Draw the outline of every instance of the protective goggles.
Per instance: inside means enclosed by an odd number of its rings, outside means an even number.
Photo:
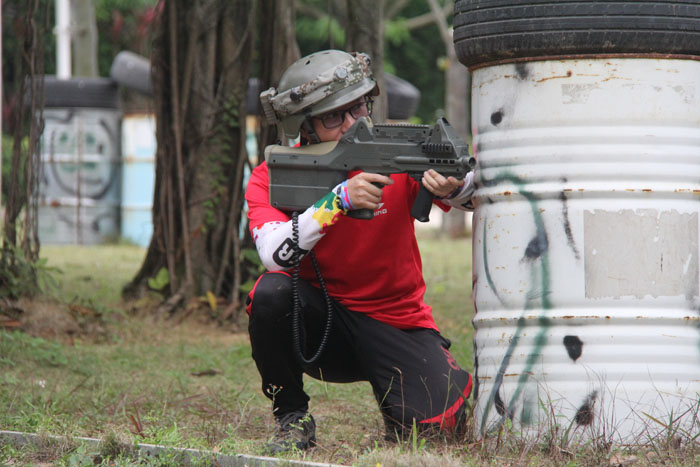
[[[321,121],[321,122],[326,129],[333,129],[339,127],[343,124],[345,117],[348,113],[356,120],[362,117],[366,117],[371,116],[372,108],[372,99],[366,96],[363,96],[360,101],[345,109],[334,110],[314,117]]]

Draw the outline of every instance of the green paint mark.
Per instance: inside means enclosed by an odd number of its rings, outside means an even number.
[[[527,295],[527,300],[514,335],[499,368],[490,394],[483,412],[481,428],[482,436],[486,431],[485,422],[503,381],[503,378],[527,321],[524,317],[526,311],[531,308],[532,302],[537,298],[541,298],[542,313],[539,318],[540,329],[535,338],[533,351],[527,356],[526,365],[518,380],[518,384],[506,411],[492,429],[496,428],[501,425],[512,416],[516,402],[527,383],[533,366],[541,354],[541,350],[547,343],[547,332],[551,324],[545,315],[552,306],[550,299],[550,270],[547,248],[537,248],[533,254],[531,272],[532,285]],[[524,189],[525,181],[510,172],[504,172],[493,180],[484,181],[484,185],[491,186],[507,181],[516,185],[519,194],[529,201],[536,229],[535,246],[547,245],[546,241],[547,237],[541,213],[537,207],[539,201],[533,193]],[[484,235],[484,257],[488,283],[494,291],[496,290],[487,268],[486,255],[486,235]],[[538,273],[535,260],[539,260],[539,287],[536,287]],[[527,414],[528,421],[532,418],[530,413]],[[499,299],[503,305],[503,300]]]
[[[488,264],[487,246],[486,229],[486,224],[484,221],[483,226],[483,231],[482,235],[483,241],[483,249],[482,253],[484,264],[484,268],[488,285],[496,296],[500,303],[505,307],[507,306],[505,302],[499,294],[491,276],[490,271]]]
[[[325,208],[329,210],[333,210],[334,203],[337,197],[337,195],[331,191],[329,192],[315,203],[314,207],[318,210]]]

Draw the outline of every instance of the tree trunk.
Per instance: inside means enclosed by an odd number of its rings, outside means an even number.
[[[97,54],[97,48],[98,40],[95,11],[94,7],[93,0],[71,0],[71,5],[73,20],[72,22],[74,30],[73,35],[73,44],[74,76],[93,77],[98,77]]]
[[[232,314],[240,305],[239,287],[249,274],[240,268],[240,257],[246,220],[243,214],[243,173],[248,161],[245,146],[248,77],[250,73],[254,19],[251,0],[222,1],[218,0],[166,0],[158,23],[153,55],[153,84],[157,121],[156,181],[153,210],[154,233],[141,269],[124,291],[126,297],[138,296],[148,288],[148,281],[165,267],[170,280],[162,291],[169,298],[166,303],[171,310],[182,300],[210,293],[226,299]]]
[[[277,87],[280,79],[285,70],[296,60],[301,57],[295,34],[295,0],[267,0],[258,3],[258,21],[260,25],[259,44],[259,56],[260,70],[259,74],[260,92],[273,86]],[[276,125],[269,125],[261,114],[259,121],[261,126],[258,138],[258,163],[263,161],[265,147],[278,141],[285,143],[283,134],[277,134]]]
[[[382,13],[384,9],[384,0],[347,0],[347,17],[346,50],[351,52],[355,51],[368,53],[372,60],[371,68],[380,89],[380,95],[375,98],[372,118],[376,122],[384,122],[387,117],[387,93],[384,75],[384,34]]]
[[[7,198],[5,204],[3,231],[0,240],[0,288],[2,295],[17,297],[24,294],[29,295],[38,291],[36,267],[39,256],[38,221],[38,208],[40,161],[40,139],[44,124],[43,113],[44,89],[44,62],[45,40],[49,30],[49,10],[47,4],[37,0],[31,0],[15,6],[19,47],[14,51],[20,64],[17,101],[21,103],[13,109],[13,146]],[[22,143],[23,138],[28,138],[28,147],[24,150]],[[22,104],[26,95],[26,104]]]
[[[466,140],[470,133],[469,102],[469,94],[470,82],[468,69],[460,64],[452,47],[447,50],[451,51],[448,60],[448,67],[445,72],[446,80],[446,91],[445,100],[446,118],[458,132],[460,136]],[[463,237],[468,235],[471,227],[470,216],[467,212],[457,209],[452,209],[444,215],[441,230],[451,238]]]
[[[469,133],[470,122],[469,115],[469,71],[460,64],[457,58],[453,43],[452,29],[448,25],[444,12],[436,0],[428,0],[434,20],[439,29],[441,37],[444,41],[447,58],[447,67],[445,71],[445,106],[446,118],[457,131],[460,136],[466,140]],[[448,234],[452,239],[468,235],[467,222],[467,212],[456,209],[452,209],[442,217],[441,231]]]

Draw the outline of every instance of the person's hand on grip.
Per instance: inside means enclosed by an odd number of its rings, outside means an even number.
[[[347,185],[348,195],[352,204],[353,209],[369,209],[374,210],[378,208],[381,200],[382,192],[381,186],[393,184],[393,180],[388,176],[372,173],[361,172],[348,180]]]
[[[423,186],[435,196],[439,198],[447,198],[458,188],[464,184],[464,180],[459,180],[454,177],[445,177],[434,170],[430,169],[425,172],[422,181]]]

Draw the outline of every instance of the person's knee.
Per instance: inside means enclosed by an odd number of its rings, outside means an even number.
[[[439,433],[446,435],[463,434],[466,422],[466,404],[460,404],[457,410],[443,413],[429,418],[425,418],[425,414],[420,413],[405,407],[396,406],[383,411],[383,415],[385,426],[385,439],[389,441],[397,441],[407,439],[415,434],[420,434],[424,436],[428,436]]]
[[[261,276],[252,292],[248,296],[248,307],[251,321],[272,323],[277,322],[286,315],[290,313],[292,301],[292,290],[291,279],[286,273],[266,273]]]
[[[396,438],[401,439],[415,431],[420,433],[431,432],[453,433],[462,431],[464,426],[467,404],[472,388],[472,379],[468,372],[461,370],[450,375],[447,384],[429,384],[425,379],[421,378],[422,385],[416,384],[410,384],[406,386],[400,392],[390,391],[380,400],[380,406],[384,419],[388,439]],[[421,387],[423,391],[410,390]]]

